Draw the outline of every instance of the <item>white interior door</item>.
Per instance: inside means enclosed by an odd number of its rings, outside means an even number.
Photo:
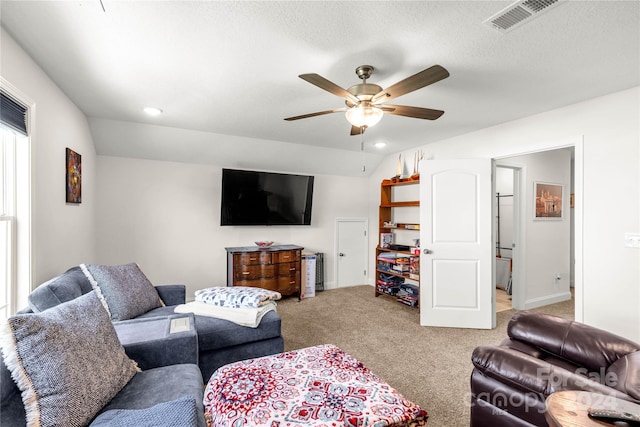
[[[492,243],[492,198],[491,159],[473,159],[469,160],[430,160],[421,162],[420,171],[421,180],[420,197],[421,248],[420,325],[488,329],[495,327],[495,304],[492,271],[493,252]]]
[[[337,219],[337,249],[336,253],[337,265],[337,287],[344,287],[358,285],[362,285],[367,283],[367,251],[368,243],[367,232],[368,224],[366,219],[351,219]]]

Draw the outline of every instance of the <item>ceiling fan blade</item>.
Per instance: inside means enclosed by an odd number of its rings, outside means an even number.
[[[367,127],[365,126],[361,128],[356,126],[352,126],[351,128],[350,135],[352,136],[357,135],[361,135],[359,134],[364,133]]]
[[[395,84],[381,91],[372,97],[372,103],[376,104],[387,101],[437,82],[449,76],[449,73],[446,69],[439,65],[434,65]]]
[[[358,98],[346,90],[332,82],[317,74],[303,74],[298,77],[312,84],[337,96],[345,99],[350,101],[354,104],[361,102]]]
[[[393,110],[390,111],[386,110],[383,111],[387,114],[399,115],[414,118],[433,120],[437,119],[444,114],[444,111],[440,110],[431,109],[418,107],[407,106],[393,105],[384,105],[387,107],[391,107]]]
[[[312,113],[296,116],[286,118],[283,120],[290,121],[297,120],[323,115],[339,112],[343,112],[347,110],[347,108],[337,108],[335,109]]]

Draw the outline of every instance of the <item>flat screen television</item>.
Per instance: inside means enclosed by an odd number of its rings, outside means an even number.
[[[222,169],[221,217],[221,226],[284,225],[310,225],[311,219],[314,177],[310,176],[232,169]]]

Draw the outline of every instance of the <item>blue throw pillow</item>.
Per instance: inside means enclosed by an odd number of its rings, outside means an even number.
[[[153,309],[164,305],[156,289],[135,263],[112,266],[103,265],[81,264],[80,266],[110,315],[112,320],[116,321],[132,319]]]

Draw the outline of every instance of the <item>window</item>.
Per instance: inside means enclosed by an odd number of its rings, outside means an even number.
[[[15,198],[15,148],[16,138],[14,133],[2,128],[0,132],[2,139],[2,144],[0,148],[0,173],[1,183],[0,188],[1,192],[0,221],[0,257],[3,261],[3,273],[0,278],[0,287],[3,291],[0,296],[0,317],[5,318],[12,314],[15,310],[16,255],[16,233]]]
[[[24,303],[25,297],[30,290],[31,265],[30,248],[30,183],[29,139],[26,134],[27,124],[27,109],[9,97],[4,89],[0,93],[0,252],[0,318],[5,318],[15,313],[19,303]]]

